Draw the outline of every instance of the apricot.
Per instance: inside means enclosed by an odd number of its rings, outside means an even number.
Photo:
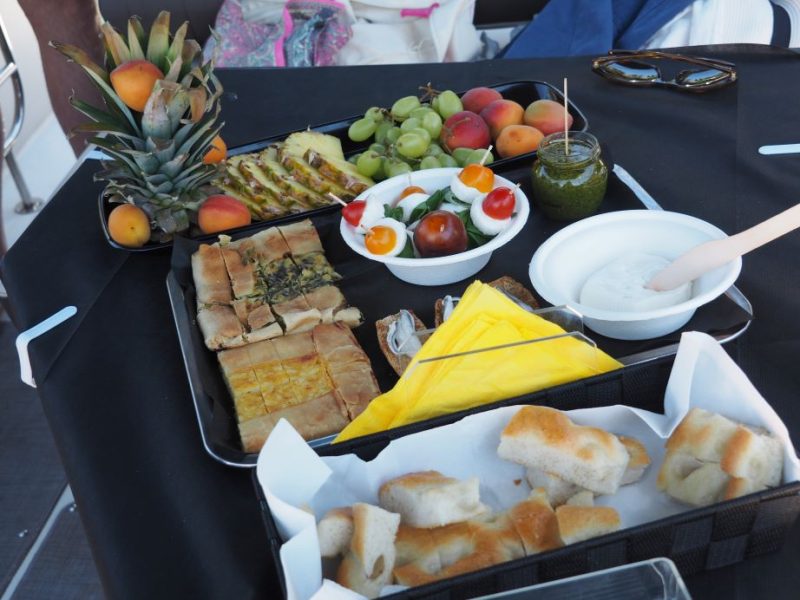
[[[512,125],[518,125],[523,123],[524,108],[519,104],[510,100],[501,99],[490,102],[480,113],[481,118],[486,122],[490,130],[492,138],[496,140],[502,130],[506,127]]]
[[[251,224],[251,216],[247,207],[240,201],[230,196],[224,195],[212,195],[207,198],[198,211],[198,223],[202,232],[208,234]]]
[[[470,111],[461,111],[449,117],[443,125],[440,135],[440,142],[451,152],[457,148],[468,148],[475,149],[488,147],[491,142],[489,128],[480,116]]]
[[[502,130],[496,141],[496,148],[499,155],[503,158],[511,157],[535,151],[544,135],[539,129],[525,125],[510,125]]]
[[[564,106],[561,104],[552,100],[542,99],[532,103],[526,108],[523,119],[526,125],[537,128],[545,135],[564,130]],[[572,126],[573,120],[572,115],[568,115],[567,124],[568,129]]]
[[[465,110],[476,113],[480,113],[483,108],[493,101],[502,99],[502,95],[497,90],[486,87],[477,87],[469,90],[463,95],[461,99]]]
[[[130,108],[142,113],[151,94],[156,81],[163,79],[164,75],[159,68],[147,60],[141,59],[124,63],[113,70],[110,74],[111,83],[115,91],[122,101]]]
[[[221,162],[227,157],[227,146],[221,137],[217,134],[212,140],[210,148],[203,157],[203,162],[206,164],[213,164]]]
[[[150,239],[151,233],[150,221],[146,213],[139,207],[128,203],[117,205],[110,213],[108,219],[108,228],[111,238],[119,244],[128,247],[141,247]]]

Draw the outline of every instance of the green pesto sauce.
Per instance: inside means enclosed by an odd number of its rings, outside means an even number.
[[[592,160],[592,149],[583,143],[570,143],[570,156],[564,153],[563,142],[549,149],[545,160],[540,156],[534,164],[532,170],[533,201],[536,207],[549,217],[558,220],[574,220],[586,217],[596,212],[601,203],[606,191],[608,169],[601,159]]]

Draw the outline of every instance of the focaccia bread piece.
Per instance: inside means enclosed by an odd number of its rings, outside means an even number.
[[[204,340],[207,347],[212,350],[218,350],[222,348],[230,348],[244,345],[246,341],[244,336],[245,331],[231,306],[213,304],[198,307],[197,322],[204,336]]]
[[[407,474],[385,482],[379,489],[379,503],[383,508],[400,514],[404,524],[414,527],[431,528],[464,521],[488,512],[488,507],[480,502],[479,489],[479,482],[476,477],[461,481],[455,478],[447,477],[436,471],[426,471]]]
[[[233,298],[230,281],[223,257],[217,245],[201,244],[191,258],[192,271],[198,304],[202,305],[221,304],[229,304]]]
[[[502,432],[498,453],[500,457],[523,465],[553,473],[565,480],[599,494],[612,494],[617,491],[629,461],[629,454],[616,436],[598,428],[576,425],[562,412],[551,408],[539,406],[525,406],[516,413]]]
[[[783,450],[780,440],[767,432],[739,424],[721,415],[694,407],[687,414],[666,442],[667,451],[657,479],[657,487],[679,501],[696,506],[704,506],[721,500],[730,499],[780,484],[782,478]]]
[[[281,225],[277,227],[291,252],[293,255],[298,256],[315,252],[322,253],[323,248],[317,231],[309,219],[305,220],[286,225]]]
[[[557,475],[537,468],[526,468],[526,479],[532,489],[539,488],[543,490],[549,502],[553,506],[558,506],[564,503],[572,496],[579,492],[581,488],[574,484],[561,478]]]
[[[601,506],[579,506],[566,504],[555,509],[561,539],[565,545],[575,543],[616,531],[621,527],[621,521],[618,513],[614,508]]]
[[[352,506],[353,518],[353,534],[349,551],[344,558],[337,572],[337,582],[369,598],[376,598],[383,587],[391,582],[396,554],[394,543],[400,522],[399,515],[388,512],[378,507],[362,503],[357,503]]]
[[[257,277],[255,265],[246,260],[234,249],[229,246],[221,246],[221,252],[232,288],[233,296],[238,299],[247,297],[256,293],[257,289]]]
[[[340,507],[329,510],[317,524],[318,538],[322,557],[330,558],[345,554],[349,548],[353,534],[353,512],[351,507]]]
[[[378,339],[379,346],[390,365],[400,377],[402,375],[412,360],[412,357],[405,355],[399,355],[392,352],[388,342],[388,336],[391,326],[401,317],[401,313],[396,313],[377,321],[375,325]],[[425,330],[427,327],[410,309],[408,312],[413,320],[415,329],[417,331]]]
[[[583,506],[587,507],[594,506],[594,496],[591,491],[586,490],[577,493],[568,499],[565,503],[566,505],[577,506]]]
[[[543,489],[538,488],[533,490],[528,499],[514,505],[508,512],[510,518],[515,530],[522,541],[526,557],[535,554],[562,546],[555,514],[552,507],[547,500],[546,494]]]
[[[619,435],[618,438],[625,447],[628,452],[630,458],[625,472],[620,485],[628,485],[640,480],[647,468],[651,464],[651,460],[644,445],[638,440],[632,437]]]

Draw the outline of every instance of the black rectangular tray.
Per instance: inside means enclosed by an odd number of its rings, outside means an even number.
[[[472,598],[657,557],[667,557],[673,560],[683,576],[730,565],[751,557],[775,551],[783,544],[786,534],[800,513],[800,482],[794,482],[740,498],[685,512],[551,551],[504,563],[478,571],[386,596],[394,600],[406,599],[457,600]],[[520,404],[535,404],[566,410],[623,404],[659,413],[663,413],[663,399],[673,361],[673,357],[663,357],[652,361],[464,412],[317,449],[321,456],[334,456],[352,453],[364,460],[372,460],[391,440],[453,422],[465,416],[499,407]],[[286,598],[286,585],[279,554],[282,542],[254,469],[252,475],[270,548],[281,586],[282,597]]]
[[[563,93],[548,82],[527,80],[510,82],[489,86],[502,94],[504,98],[515,101],[523,106],[540,99],[548,99],[563,103]],[[310,127],[314,131],[334,136],[341,140],[344,154],[348,157],[365,150],[372,143],[372,139],[362,142],[353,142],[347,135],[348,127],[363,115],[356,115],[348,118]],[[131,248],[120,245],[111,238],[108,228],[108,216],[115,205],[111,204],[101,191],[98,198],[98,208],[102,229],[107,242],[113,247],[132,252],[151,251],[170,247],[174,242],[166,242],[155,244],[147,244],[140,248]],[[297,216],[308,217],[339,209],[335,206],[318,208],[296,215],[263,221],[256,221],[246,226],[225,231],[226,234],[233,235],[240,232],[260,230],[264,223],[277,224]],[[229,150],[227,155],[232,156],[259,151],[274,143],[282,141],[293,132],[289,131],[252,142]],[[573,102],[568,101],[568,110],[573,118],[572,131],[584,131],[588,130],[588,122],[585,116]],[[532,163],[533,159],[536,155],[536,151],[513,157],[494,161],[493,168]],[[216,234],[191,236],[195,239],[202,240],[216,239]],[[463,96],[466,90],[458,95]]]
[[[537,246],[566,224],[548,219],[533,208],[525,228],[508,244],[494,252],[488,265],[473,277],[459,283],[433,287],[416,286],[397,279],[383,265],[355,254],[343,241],[339,232],[340,211],[336,207],[310,217],[319,232],[326,253],[331,263],[343,277],[339,285],[350,304],[361,309],[365,317],[365,323],[353,331],[370,359],[381,390],[388,391],[398,379],[379,349],[374,322],[403,308],[411,309],[429,326],[433,326],[434,301],[447,294],[460,295],[473,279],[490,281],[503,275],[510,275],[530,288],[528,265]],[[180,238],[173,247],[172,268],[167,283],[180,343],[205,448],[214,459],[231,466],[250,467],[255,465],[257,454],[244,452],[241,448],[234,406],[227,390],[214,353],[206,349],[196,321],[195,299],[189,258],[201,241]],[[746,298],[737,302],[729,296],[723,296],[699,309],[682,331],[703,331],[723,342],[733,339],[746,329],[752,317]],[[614,340],[586,331],[600,348],[625,364],[633,364],[676,353],[681,331],[655,339],[635,342]],[[608,192],[601,208],[603,212],[643,208],[641,201],[613,173],[609,178]],[[498,174],[522,184],[522,189],[530,197],[530,165],[494,168]],[[296,221],[309,215],[294,215],[279,222]],[[259,229],[273,226],[280,221],[261,222]],[[232,235],[236,238],[252,234],[252,229]],[[327,443],[324,439],[314,445]]]

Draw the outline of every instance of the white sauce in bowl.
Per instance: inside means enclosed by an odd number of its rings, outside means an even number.
[[[672,290],[660,292],[645,287],[655,274],[670,264],[671,261],[663,257],[644,253],[631,253],[613,261],[590,276],[581,288],[579,302],[588,307],[604,310],[630,312],[643,312],[673,306],[689,300],[692,296],[691,282]]]

